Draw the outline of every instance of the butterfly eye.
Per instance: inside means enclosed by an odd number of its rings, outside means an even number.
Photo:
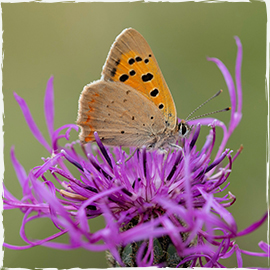
[[[187,123],[183,122],[180,122],[178,125],[178,132],[180,137],[186,137],[189,132],[191,128],[190,127]]]

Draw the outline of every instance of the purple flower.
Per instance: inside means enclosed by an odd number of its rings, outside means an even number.
[[[235,37],[238,49],[234,82],[228,70],[220,60],[213,58],[207,60],[215,62],[221,71],[227,84],[231,100],[231,116],[229,126],[214,118],[197,119],[189,122],[194,127],[189,137],[182,140],[182,150],[170,152],[167,158],[158,151],[147,151],[143,148],[128,161],[124,162],[128,155],[120,147],[110,148],[104,146],[95,133],[96,144],[81,145],[78,141],[67,143],[63,148],[59,143],[59,139],[64,138],[68,141],[71,129],[78,131],[77,125],[69,124],[54,130],[54,116],[53,77],[48,82],[44,104],[46,120],[51,142],[46,141],[36,125],[24,100],[16,94],[14,95],[22,110],[28,125],[36,139],[49,151],[49,157],[43,160],[43,164],[32,169],[28,175],[15,156],[14,148],[11,149],[11,159],[23,192],[22,200],[14,198],[4,186],[4,197],[5,209],[19,208],[24,214],[21,230],[21,236],[27,245],[20,247],[4,243],[5,248],[24,249],[40,245],[61,249],[74,249],[80,247],[93,251],[109,250],[108,260],[111,266],[151,266],[192,267],[196,266],[213,267],[224,267],[219,260],[231,257],[235,252],[237,259],[237,267],[242,267],[242,255],[269,257],[269,245],[260,241],[261,253],[250,252],[239,248],[234,239],[256,230],[267,219],[267,213],[258,221],[242,231],[238,231],[236,222],[227,208],[235,202],[235,196],[229,192],[225,196],[220,194],[230,185],[227,181],[231,172],[232,164],[241,152],[241,146],[234,156],[230,150],[225,148],[228,140],[242,118],[242,100],[241,77],[242,47],[239,38]],[[50,218],[59,232],[42,240],[31,240],[26,236],[24,228],[27,223],[39,218]],[[197,149],[196,144],[201,125],[210,125],[211,129],[202,149]],[[105,218],[105,227],[93,233],[88,221],[101,215]],[[212,153],[216,140],[216,127],[222,127],[224,135],[217,153]],[[64,234],[69,234],[70,244],[52,241]],[[74,166],[78,169],[75,177],[68,168]],[[52,176],[53,181],[48,179],[48,173]]]

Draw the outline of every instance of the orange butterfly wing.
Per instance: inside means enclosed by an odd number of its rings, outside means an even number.
[[[122,82],[122,83],[130,86],[138,91],[154,103],[164,115],[164,121],[167,129],[172,130],[175,128],[177,120],[177,115],[175,105],[172,96],[160,70],[157,62],[150,47],[142,35],[132,28],[124,30],[116,39],[112,46],[102,71],[102,78],[106,81]]]

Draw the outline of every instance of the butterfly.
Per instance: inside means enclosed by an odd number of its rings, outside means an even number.
[[[171,94],[152,51],[150,47],[142,35],[137,31],[131,28],[123,30],[116,39],[111,48],[102,71],[101,79],[85,86],[79,98],[79,108],[78,112],[77,125],[81,127],[81,132],[79,136],[81,142],[86,143],[95,141],[94,132],[97,131],[99,138],[105,145],[135,147],[139,148],[143,146],[156,149],[164,149],[170,146],[175,147],[180,147],[175,144],[177,140],[186,136],[189,132],[191,128],[184,120],[178,123],[176,108]]]

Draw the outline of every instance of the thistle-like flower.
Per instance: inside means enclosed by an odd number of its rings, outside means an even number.
[[[241,77],[242,49],[240,41],[236,36],[236,42],[238,47],[235,84],[225,65],[218,59],[210,58],[220,69],[227,84],[231,101],[231,118],[228,128],[218,119],[209,118],[196,119],[188,123],[194,126],[190,136],[181,141],[182,149],[169,152],[167,156],[159,151],[147,151],[144,147],[126,162],[127,154],[120,147],[110,148],[104,146],[95,133],[96,144],[81,145],[78,141],[68,143],[62,148],[59,143],[59,139],[64,138],[68,140],[71,129],[78,131],[78,127],[72,124],[66,125],[54,130],[53,77],[48,82],[45,98],[45,115],[51,140],[51,145],[46,141],[36,125],[24,100],[15,93],[15,97],[35,138],[49,151],[49,157],[43,160],[43,164],[32,169],[28,175],[15,156],[14,148],[11,149],[11,159],[23,191],[23,198],[19,200],[15,198],[4,187],[4,197],[5,209],[19,208],[25,215],[22,224],[22,232],[27,222],[45,217],[50,219],[60,232],[42,240],[30,240],[23,232],[21,235],[29,248],[38,245],[61,249],[81,247],[91,251],[109,250],[108,261],[111,266],[149,266],[192,267],[196,266],[213,267],[223,267],[219,260],[227,258],[236,253],[238,267],[242,267],[242,253],[254,256],[269,257],[269,246],[262,242],[258,243],[263,253],[249,252],[238,247],[234,239],[257,229],[267,219],[267,213],[258,221],[239,233],[235,220],[227,208],[235,202],[235,196],[229,192],[224,196],[220,195],[228,186],[227,182],[234,161],[241,152],[241,146],[234,156],[230,150],[225,148],[227,141],[241,120],[242,100]],[[196,144],[201,125],[209,125],[211,129],[202,149],[197,149]],[[105,227],[95,232],[91,231],[88,221],[101,215],[105,218]],[[216,127],[222,127],[224,135],[217,153],[212,153],[216,142]],[[51,242],[63,234],[69,234],[70,244]],[[70,173],[69,166],[75,166],[77,170],[76,176]],[[15,249],[22,248],[5,243],[3,246]],[[47,178],[49,172],[54,180]],[[65,134],[59,134],[64,130]]]

